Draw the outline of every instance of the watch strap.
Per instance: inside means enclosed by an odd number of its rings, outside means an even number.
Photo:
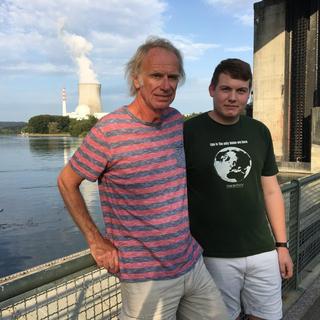
[[[282,247],[289,248],[289,242],[288,241],[286,242],[275,242],[275,247]]]

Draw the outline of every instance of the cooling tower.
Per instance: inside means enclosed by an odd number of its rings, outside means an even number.
[[[79,83],[79,99],[78,106],[85,105],[87,105],[90,109],[90,114],[98,113],[102,113],[101,98],[100,94],[101,90],[101,85],[97,83]]]

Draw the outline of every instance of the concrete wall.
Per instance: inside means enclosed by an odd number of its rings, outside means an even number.
[[[285,1],[273,1],[266,4],[264,2],[255,4],[255,25],[254,40],[253,93],[253,117],[265,123],[270,130],[273,140],[275,153],[277,160],[283,161],[287,161],[288,157],[288,90],[285,90],[285,85],[289,85],[288,76],[288,71],[289,65],[288,60],[288,35],[285,30],[286,12]]]
[[[316,173],[320,172],[320,107],[314,107],[312,110],[312,123],[311,144],[311,169],[312,173]]]
[[[310,116],[312,112],[312,108],[317,105],[318,101],[315,101],[316,91],[315,93],[315,88],[317,88],[318,56],[318,50],[317,46],[318,38],[317,30],[318,24],[318,12],[314,12],[310,17],[310,23],[308,31],[307,40],[307,47],[308,47],[306,55],[306,61],[307,59],[306,68],[306,85],[305,83],[306,90],[305,95],[306,93],[305,108],[305,117]]]

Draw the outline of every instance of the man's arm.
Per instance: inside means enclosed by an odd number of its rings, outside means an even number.
[[[93,221],[90,215],[82,195],[79,188],[81,183],[84,179],[75,172],[68,163],[61,172],[58,178],[58,187],[65,204],[71,216],[84,235],[89,246],[92,255],[99,267],[103,267],[113,273],[119,272],[118,251],[109,240],[104,238],[99,231],[96,225]]]
[[[275,175],[273,176],[265,176],[261,177],[261,181],[264,197],[265,204],[269,221],[273,232],[274,237],[277,242],[287,242],[286,230],[285,213],[285,208],[281,190]],[[293,276],[293,265],[288,249],[283,247],[277,248],[280,270],[282,276],[285,280]]]

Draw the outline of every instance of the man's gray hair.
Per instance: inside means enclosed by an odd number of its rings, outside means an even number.
[[[133,80],[135,78],[141,73],[141,66],[144,59],[148,52],[153,48],[162,48],[167,50],[175,54],[178,60],[179,64],[179,84],[182,84],[185,80],[185,73],[183,65],[183,60],[181,52],[168,40],[163,38],[153,37],[149,37],[144,44],[140,45],[135,53],[126,65],[125,74],[129,85],[130,91],[130,96],[136,96],[137,90],[134,85]]]

